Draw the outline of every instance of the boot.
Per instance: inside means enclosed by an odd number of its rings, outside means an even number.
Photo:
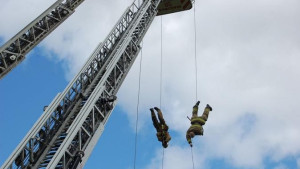
[[[212,111],[212,107],[208,104],[207,103],[206,108],[207,108],[211,111]]]

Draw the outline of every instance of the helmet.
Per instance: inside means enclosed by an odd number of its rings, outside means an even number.
[[[192,139],[195,135],[195,133],[194,132],[190,132],[189,134]]]

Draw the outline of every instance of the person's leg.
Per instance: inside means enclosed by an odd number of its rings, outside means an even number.
[[[157,111],[159,121],[161,122],[159,123],[166,125],[165,121],[163,117],[163,115],[160,109],[156,107],[153,108]]]
[[[154,127],[155,127],[158,132],[160,130],[160,126],[157,119],[153,109],[151,107],[150,112],[151,110],[151,115]]]
[[[210,111],[212,111],[212,109],[207,103],[207,106],[205,108],[203,113],[201,117],[206,121],[207,121],[209,114]]]
[[[198,108],[200,101],[199,101],[193,106],[192,117],[197,117],[198,115]]]

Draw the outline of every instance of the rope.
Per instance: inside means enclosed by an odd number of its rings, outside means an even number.
[[[164,148],[162,148],[163,150],[163,152],[162,155],[163,153],[162,158],[162,169],[164,168]]]
[[[135,146],[134,161],[134,169],[135,169],[136,165],[136,161],[137,147],[137,136],[138,124],[139,110],[140,94],[141,78],[142,61],[143,54],[143,50],[142,50],[143,48],[141,50],[140,68],[139,71],[139,79],[138,92],[137,107],[136,120],[135,141]],[[141,45],[143,47],[143,41]]]
[[[163,19],[161,15],[161,62],[160,67],[161,65],[160,70],[160,108],[162,109],[161,105],[162,106],[161,102],[162,104],[162,67],[163,51],[163,25],[162,27],[163,23]],[[163,147],[162,162],[162,169],[164,168],[164,149]]]
[[[198,99],[198,81],[197,78],[198,80],[197,76],[198,78],[197,69],[197,36],[196,32],[197,34],[196,29],[197,31],[196,26],[196,1],[194,1],[194,27],[195,43],[194,41],[195,45],[195,74],[196,78],[195,76],[196,86],[196,102]],[[191,152],[192,158],[193,169],[195,168],[194,165],[193,150],[192,146],[191,148]]]
[[[194,41],[195,45],[194,47],[195,49],[195,77],[196,81],[195,79],[196,83],[196,102],[198,99],[198,82],[197,78],[198,80],[197,76],[198,78],[197,69],[198,69],[197,66],[197,33],[196,29],[197,31],[196,26],[196,1],[194,1],[194,28],[195,42]]]
[[[160,107],[161,109],[162,95],[162,68],[163,54],[163,28],[162,24],[163,20],[162,22],[163,19],[161,15],[161,63],[160,67],[161,65],[160,70]]]
[[[193,151],[192,146],[191,149],[192,159],[193,169],[194,169],[194,164]]]

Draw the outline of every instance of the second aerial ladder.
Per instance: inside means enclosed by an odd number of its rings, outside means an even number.
[[[80,71],[69,84],[63,92],[58,94],[46,109],[42,115],[11,155],[0,169],[25,169],[48,168],[75,169],[84,166],[94,147],[102,133],[109,117],[116,104],[116,100],[115,96],[134,62],[141,48],[140,44],[157,13],[158,6],[162,0],[146,0],[141,4],[132,3],[126,10],[102,44],[101,42]]]
[[[46,37],[62,23],[72,14],[73,14],[75,9],[85,0],[58,0],[37,18],[29,24],[1,47],[0,50],[0,79],[2,78],[25,59],[26,54],[28,53]]]

